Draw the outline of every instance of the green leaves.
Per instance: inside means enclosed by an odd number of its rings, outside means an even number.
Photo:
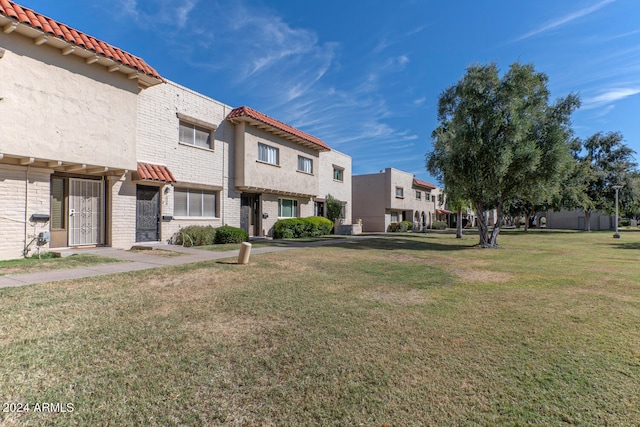
[[[560,184],[570,170],[572,131],[570,127],[570,115],[580,104],[578,96],[571,94],[553,104],[549,103],[548,77],[543,73],[536,72],[533,65],[515,62],[501,78],[496,63],[469,66],[460,81],[443,92],[438,101],[438,126],[432,133],[433,150],[427,154],[427,169],[443,183],[446,189],[484,209],[497,209],[500,218],[503,206],[513,200],[523,200],[535,204],[549,201],[559,190]],[[486,236],[480,235],[481,242],[486,241]]]

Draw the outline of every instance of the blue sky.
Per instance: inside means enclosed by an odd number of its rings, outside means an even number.
[[[530,63],[548,75],[553,100],[574,91],[581,96],[582,108],[572,116],[576,134],[583,138],[599,131],[621,131],[627,144],[640,153],[640,2],[629,0],[539,0],[365,1],[307,0],[293,1],[242,0],[222,2],[211,0],[112,0],[108,2],[21,0],[17,2],[141,57],[166,78],[232,106],[247,105],[319,137],[334,148],[352,156],[354,174],[374,173],[388,166],[414,173],[418,178],[436,183],[424,168],[424,156],[431,148],[430,134],[436,125],[437,96],[446,88],[456,83],[470,64],[496,62],[503,72],[514,62]]]

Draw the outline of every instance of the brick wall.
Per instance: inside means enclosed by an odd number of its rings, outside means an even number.
[[[49,223],[34,223],[29,220],[32,214],[50,214],[49,190],[51,170],[12,166],[0,165],[0,198],[2,202],[0,212],[0,259],[12,259],[21,257],[25,243],[29,243],[40,231],[49,231]],[[35,243],[32,243],[29,255],[35,252]]]

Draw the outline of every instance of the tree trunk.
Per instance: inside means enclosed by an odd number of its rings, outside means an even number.
[[[500,232],[504,217],[502,210],[502,206],[500,202],[496,208],[497,212],[497,217],[496,222],[492,231],[489,242],[487,247],[494,248],[498,248],[499,246],[497,243],[497,238]]]
[[[525,216],[525,220],[524,231],[527,232],[529,228],[530,217],[529,213],[526,213]]]
[[[518,229],[520,229],[520,217],[521,219],[520,215],[519,215],[515,217],[515,227]]]
[[[456,238],[462,238],[462,207],[458,207],[457,218],[457,223]]]
[[[479,247],[487,247],[488,241],[488,220],[486,212],[485,212],[481,203],[476,203],[475,205],[479,235]]]
[[[590,226],[590,220],[591,210],[586,210],[584,211],[585,215],[585,218],[584,231],[590,232],[591,231]]]

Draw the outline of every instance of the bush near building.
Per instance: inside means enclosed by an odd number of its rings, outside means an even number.
[[[249,240],[249,236],[247,232],[243,229],[224,225],[216,229],[215,242],[216,244],[239,243],[245,242]]]
[[[279,239],[290,238],[315,237],[330,234],[333,227],[333,222],[326,218],[317,216],[312,216],[314,217],[284,219],[276,222],[274,228],[274,238]]]

